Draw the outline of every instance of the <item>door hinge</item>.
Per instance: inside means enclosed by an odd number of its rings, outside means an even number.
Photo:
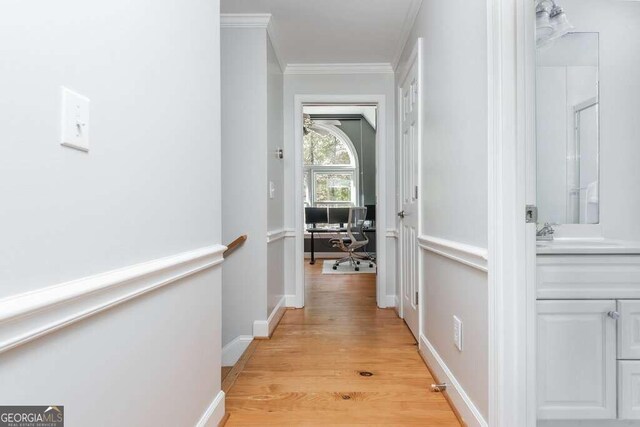
[[[415,295],[415,305],[417,306],[419,303],[418,293],[416,290]]]
[[[538,217],[538,210],[537,206],[533,205],[526,205],[525,215],[525,219],[526,223],[537,223]]]
[[[418,186],[415,186],[415,198],[417,201],[418,197]]]

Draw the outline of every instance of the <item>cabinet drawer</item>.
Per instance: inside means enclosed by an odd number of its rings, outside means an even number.
[[[621,419],[631,420],[632,419],[640,419],[640,361],[618,361],[618,417]]]
[[[618,359],[640,359],[640,300],[623,300],[618,302],[618,311],[620,315],[618,322]]]

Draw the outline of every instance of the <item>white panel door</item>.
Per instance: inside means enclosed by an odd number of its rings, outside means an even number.
[[[420,60],[419,47],[412,56],[406,77],[402,80],[400,88],[400,113],[401,131],[399,165],[400,189],[401,204],[399,237],[400,241],[400,273],[402,294],[403,314],[404,319],[415,337],[419,339],[419,298],[418,241],[417,243],[419,218],[418,191],[419,180],[420,132],[419,66]]]
[[[620,316],[618,322],[618,358],[623,359],[640,359],[640,300],[622,300],[618,302],[618,311]]]
[[[617,411],[616,404],[616,320],[608,314],[616,310],[616,302],[612,300],[577,300],[559,301],[537,301],[537,317],[538,339],[537,347],[538,419],[615,419]]]
[[[636,419],[640,419],[640,361],[618,361],[618,417],[625,420]]]

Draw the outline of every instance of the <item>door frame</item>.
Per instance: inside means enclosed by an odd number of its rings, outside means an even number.
[[[304,307],[305,282],[304,263],[304,216],[303,185],[303,151],[302,147],[303,131],[303,106],[308,105],[373,105],[377,107],[376,145],[376,252],[377,259],[376,292],[376,301],[379,308],[387,308],[386,287],[387,270],[386,268],[387,222],[386,213],[387,205],[386,134],[387,130],[386,99],[385,95],[372,94],[338,95],[319,94],[315,95],[309,94],[302,95],[296,94],[294,98],[294,189],[295,257],[295,306],[299,308]]]
[[[536,427],[536,373],[535,282],[536,245],[535,238],[536,224],[527,224],[525,220],[525,205],[535,203],[535,6],[532,0],[487,0],[488,134],[489,233],[488,237],[489,323],[489,425],[499,427],[519,426]]]
[[[417,208],[418,221],[417,236],[423,236],[422,200],[423,196],[423,170],[422,166],[423,138],[423,102],[424,38],[419,36],[416,41],[408,60],[401,69],[397,69],[397,76],[396,97],[397,101],[396,110],[397,114],[396,149],[396,212],[402,211],[402,189],[403,182],[401,173],[402,151],[401,145],[402,137],[402,84],[407,77],[414,63],[417,63],[418,86],[417,101],[418,130],[417,143],[418,169],[417,183],[418,187]],[[423,288],[423,280],[424,276],[423,267],[423,254],[421,249],[417,246],[417,280],[418,302],[417,306],[418,316],[418,341],[423,332]],[[404,293],[401,263],[402,237],[399,229],[396,250],[396,266],[397,272],[396,276],[398,293],[398,315],[404,319]]]

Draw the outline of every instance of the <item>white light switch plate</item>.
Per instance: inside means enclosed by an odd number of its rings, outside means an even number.
[[[61,138],[61,144],[64,146],[88,152],[89,150],[89,113],[90,99],[72,91],[62,86],[62,118],[61,127],[62,131]]]
[[[270,181],[269,184],[269,197],[270,199],[274,199],[275,195],[275,185],[273,181]]]
[[[454,315],[453,317],[454,329],[454,335],[453,337],[456,348],[460,351],[462,351],[463,344],[462,343],[463,327],[462,322],[458,317]]]

